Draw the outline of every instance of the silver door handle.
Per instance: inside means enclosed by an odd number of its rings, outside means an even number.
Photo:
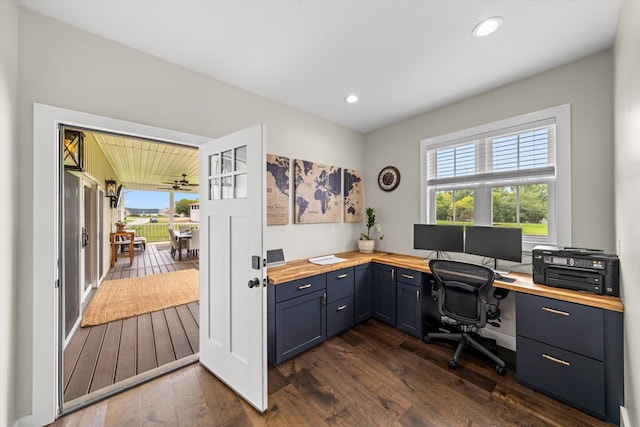
[[[341,311],[345,309],[346,307],[347,309],[347,305],[341,305],[343,306],[339,306],[337,309],[337,311]]]
[[[304,285],[300,286],[299,285],[298,290],[303,290],[311,287],[313,285],[309,284]]]
[[[393,267],[391,270],[391,280],[394,280],[395,269]]]
[[[338,279],[342,279],[347,277],[349,275],[347,274],[340,274],[342,275],[338,275],[337,278]]]
[[[416,292],[416,302],[420,302],[420,292],[418,289]]]
[[[410,279],[414,279],[414,276],[405,274],[400,275],[404,278]]]

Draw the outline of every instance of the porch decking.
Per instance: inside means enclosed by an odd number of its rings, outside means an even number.
[[[64,351],[63,379],[64,383],[64,401],[68,402],[108,386],[199,352],[199,302],[173,307],[159,311],[91,327],[79,328],[74,334]],[[145,252],[137,249],[131,267],[128,259],[121,258],[107,274],[105,280],[158,274],[190,268],[199,268],[198,259],[187,259],[183,252],[183,262],[171,258],[169,244],[148,244]]]

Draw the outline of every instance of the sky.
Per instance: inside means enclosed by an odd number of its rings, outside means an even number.
[[[169,192],[151,191],[144,191],[124,190],[124,204],[125,208],[138,208],[145,209],[154,208],[161,209],[169,207]],[[176,192],[174,195],[174,202],[184,199],[194,200],[198,199],[199,195],[197,192],[193,193],[180,193]]]

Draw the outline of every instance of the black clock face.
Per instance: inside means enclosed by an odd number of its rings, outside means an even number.
[[[378,178],[378,183],[380,188],[384,191],[391,191],[395,189],[399,185],[400,179],[400,173],[397,168],[391,166],[387,166],[380,171]]]

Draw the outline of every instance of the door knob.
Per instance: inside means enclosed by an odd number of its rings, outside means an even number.
[[[248,281],[248,287],[251,288],[256,287],[260,285],[260,281],[258,278],[254,278],[254,279]]]

